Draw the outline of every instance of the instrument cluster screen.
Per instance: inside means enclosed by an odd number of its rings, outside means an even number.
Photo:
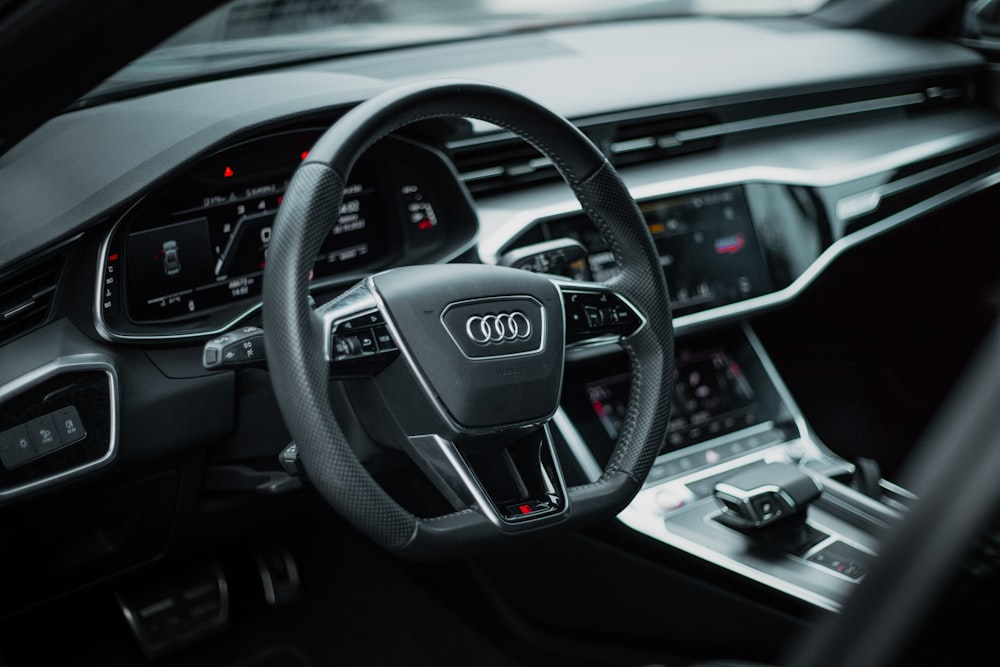
[[[128,316],[133,322],[157,322],[190,316],[260,295],[274,221],[295,168],[306,156],[316,136],[303,132],[274,136],[220,153],[187,177],[167,195],[131,213],[122,246],[127,280],[126,301]],[[355,273],[385,261],[392,251],[388,221],[405,216],[421,218],[413,224],[435,227],[437,221],[432,204],[424,198],[420,187],[411,182],[400,186],[380,172],[359,165],[344,191],[342,204],[315,260],[312,280]]]
[[[271,183],[243,189],[240,195],[205,196],[203,206],[174,213],[166,224],[130,233],[127,238],[126,249],[129,283],[129,314],[136,321],[160,320],[190,313],[259,294],[274,221],[286,184]],[[377,199],[377,188],[363,183],[355,183],[348,186],[338,219],[322,246],[314,270],[314,277],[322,277],[364,265],[387,250],[384,217]]]

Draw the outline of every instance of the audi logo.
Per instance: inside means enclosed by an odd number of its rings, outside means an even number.
[[[494,344],[526,339],[530,336],[532,331],[531,322],[525,314],[519,311],[506,313],[479,315],[472,316],[467,320],[465,330],[470,340],[481,345]]]

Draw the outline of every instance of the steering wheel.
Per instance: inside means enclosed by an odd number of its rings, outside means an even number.
[[[673,381],[673,334],[667,287],[647,225],[628,190],[601,152],[567,120],[522,95],[486,84],[448,81],[402,86],[376,96],[349,111],[320,138],[293,177],[274,223],[263,287],[263,325],[271,377],[280,410],[299,450],[299,459],[312,484],[343,517],[386,549],[417,560],[449,557],[504,540],[569,528],[616,515],[637,493],[666,435]],[[470,263],[401,267],[375,274],[317,309],[310,304],[310,274],[322,243],[336,222],[352,166],[378,140],[409,123],[445,116],[485,120],[519,135],[552,161],[615,256],[618,274],[604,283],[575,282],[516,269]],[[566,344],[609,338],[619,341],[631,360],[632,385],[621,435],[599,479],[586,485],[566,485],[549,426],[560,400]],[[439,516],[414,516],[381,487],[355,454],[357,423],[377,443],[405,451],[452,506]],[[349,414],[332,409],[331,387],[349,380]]]

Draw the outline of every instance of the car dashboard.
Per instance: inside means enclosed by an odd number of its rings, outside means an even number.
[[[637,499],[618,517],[622,526],[661,548],[693,557],[698,574],[724,572],[776,608],[837,610],[878,552],[881,530],[902,518],[912,494],[885,478],[873,498],[850,484],[856,468],[832,405],[823,411],[824,378],[855,348],[798,350],[796,340],[837,340],[838,331],[815,332],[825,300],[838,317],[851,316],[851,303],[883,297],[875,281],[912,270],[889,262],[908,254],[906,230],[927,227],[953,253],[922,269],[966,294],[992,289],[995,274],[977,268],[971,285],[956,264],[988,265],[981,248],[997,235],[986,215],[1000,181],[1000,115],[989,104],[986,66],[977,54],[955,45],[773,22],[682,19],[585,26],[347,57],[169,89],[73,111],[53,119],[0,159],[0,214],[0,507],[5,543],[24,547],[0,552],[0,563],[30,563],[0,608],[5,614],[248,528],[243,508],[286,507],[299,486],[286,483],[276,457],[290,444],[261,363],[216,371],[204,365],[204,344],[239,328],[259,325],[271,225],[293,173],[323,131],[357,103],[399,82],[446,77],[488,81],[524,92],[570,118],[615,164],[644,215],[669,287],[677,345],[676,388],[668,437]],[[373,272],[404,265],[464,261],[521,266],[572,280],[605,281],[615,276],[616,260],[548,159],[490,123],[457,119],[420,123],[376,142],[352,173],[338,216],[310,275],[313,299],[322,304]],[[569,346],[561,406],[553,423],[567,475],[580,484],[598,478],[622,427],[630,379],[629,361],[615,340]],[[800,552],[777,555],[752,549],[746,536],[719,524],[715,485],[746,467],[767,462],[791,463],[822,479],[828,498],[812,511],[815,538]],[[863,377],[840,378],[836,391],[883,391],[893,380],[867,368]],[[739,65],[704,46],[722,38],[750,62]],[[872,332],[872,346],[896,344],[895,331]],[[873,247],[877,256],[855,274],[855,261]],[[960,340],[971,345],[981,331],[971,325]],[[955,368],[969,353],[951,349]]]

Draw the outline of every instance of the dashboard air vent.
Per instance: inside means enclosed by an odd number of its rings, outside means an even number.
[[[669,115],[644,117],[581,125],[581,129],[597,143],[615,167],[657,160],[671,155],[709,149],[718,145],[719,136],[687,140],[683,134],[714,125],[717,121],[709,113],[679,116]],[[474,195],[492,194],[514,189],[523,185],[556,179],[558,174],[551,161],[525,142],[508,135],[491,141],[460,142],[451,146],[451,156],[462,179]]]
[[[717,124],[716,118],[709,114],[696,114],[692,115],[655,117],[619,122],[614,128],[612,139],[607,146],[610,159],[615,166],[620,166],[662,159],[668,156],[711,149],[719,144],[720,139],[718,135],[700,137],[697,131]]]
[[[455,165],[462,179],[473,194],[495,193],[515,188],[522,185],[555,179],[559,176],[552,162],[527,143],[515,138],[502,140],[485,144],[477,144],[453,148],[452,155]]]
[[[976,86],[968,73],[901,81],[895,84],[864,85],[848,90],[837,89],[806,94],[736,102],[705,109],[672,110],[662,107],[577,120],[578,126],[597,144],[615,167],[652,162],[676,155],[710,150],[737,136],[763,136],[796,126],[817,125],[864,117],[872,118],[882,115],[916,114],[946,106],[961,106],[973,99]],[[475,197],[512,190],[528,184],[557,179],[558,175],[550,161],[508,133],[457,140],[446,147],[461,177]]]
[[[0,345],[48,322],[64,259],[61,254],[0,277]]]

